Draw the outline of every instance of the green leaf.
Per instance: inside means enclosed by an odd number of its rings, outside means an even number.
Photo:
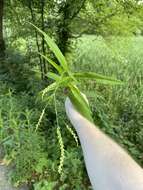
[[[30,23],[37,31],[43,35],[47,44],[55,55],[61,65],[66,72],[68,69],[67,62],[64,56],[61,51],[56,44],[49,36],[49,35],[44,32],[33,24],[31,23]]]
[[[41,175],[45,167],[46,169],[48,162],[46,158],[40,158],[38,161],[38,162],[34,169],[35,169],[36,172],[40,174],[41,172]]]
[[[79,113],[80,113],[86,118],[90,121],[93,122],[92,116],[91,115],[91,111],[87,102],[81,93],[78,89],[78,88],[73,85],[71,85],[69,86],[70,90],[70,91],[68,95],[71,101]]]
[[[73,83],[73,78],[69,77],[63,77],[59,82],[59,84],[58,82],[59,86],[67,86],[68,88],[68,86],[72,81]]]
[[[56,80],[60,80],[60,76],[52,72],[49,72],[45,75],[48,77],[52,79],[58,81]]]
[[[44,55],[40,53],[39,53],[42,57],[50,63],[60,74],[63,72],[62,68],[58,65],[52,60]]]
[[[98,79],[97,78],[96,83],[108,85],[123,85],[123,82],[116,80],[112,81],[114,80],[108,80],[104,79],[106,80],[102,79]]]
[[[53,91],[58,87],[60,88],[61,87],[67,87],[71,81],[72,83],[73,81],[74,80],[70,77],[59,78],[59,76],[54,73],[51,73],[51,71],[48,75],[48,77],[54,80],[59,80],[55,82],[50,85],[43,90],[41,91],[42,95],[42,99],[44,97],[46,93]]]
[[[113,78],[102,75],[96,73],[90,72],[82,72],[80,73],[75,73],[73,74],[75,78],[84,79],[89,79],[96,80],[96,82],[104,84],[108,84],[117,85],[121,84],[119,85],[123,84],[123,82],[119,80],[113,79]]]

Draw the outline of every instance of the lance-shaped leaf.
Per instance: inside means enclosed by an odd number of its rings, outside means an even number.
[[[45,75],[48,77],[56,81],[59,80],[60,80],[61,77],[58,75],[52,72],[49,72]]]
[[[37,31],[43,35],[47,44],[50,48],[51,50],[55,55],[61,65],[66,72],[68,69],[67,62],[64,56],[61,51],[56,44],[49,36],[49,35],[44,32],[40,29],[31,23],[30,24],[35,28],[36,28]]]
[[[74,73],[73,76],[78,79],[90,79],[94,80],[98,83],[107,84],[116,85],[120,84],[120,85],[124,83],[119,80],[113,79],[113,78],[102,75],[96,73],[90,72],[82,72],[80,73]]]
[[[52,65],[60,74],[63,72],[62,68],[58,65],[52,60],[44,55],[40,53],[39,53],[42,57]]]
[[[68,95],[71,101],[79,113],[80,113],[86,118],[90,121],[93,122],[92,116],[91,115],[91,111],[87,102],[80,91],[79,92],[78,88],[72,85],[69,85],[69,91]]]

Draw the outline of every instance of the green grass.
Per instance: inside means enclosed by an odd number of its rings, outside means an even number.
[[[84,36],[77,44],[77,49],[75,53],[74,53],[78,58],[73,67],[74,70],[83,70],[94,71],[108,76],[112,76],[124,81],[124,85],[114,87],[108,86],[103,86],[95,84],[91,81],[90,82],[84,81],[85,86],[83,89],[89,97],[92,107],[94,113],[93,116],[96,122],[99,126],[101,128],[127,149],[136,160],[143,166],[142,151],[143,153],[143,85],[143,37],[125,38],[121,38],[117,37],[103,40],[102,38],[91,36]],[[97,95],[96,91],[100,92]]]

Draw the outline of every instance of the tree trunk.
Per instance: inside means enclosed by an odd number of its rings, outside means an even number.
[[[68,47],[67,49],[68,45],[68,42],[71,35],[71,33],[69,27],[73,19],[78,15],[80,11],[84,6],[86,0],[79,0],[79,4],[78,2],[77,4],[78,1],[76,0],[74,0],[69,3],[68,2],[68,1],[59,9],[58,14],[62,15],[61,16],[61,19],[58,25],[57,24],[58,29],[57,33],[58,37],[58,45],[64,55],[66,54]],[[73,10],[75,6],[75,11],[73,11]]]
[[[4,4],[4,0],[0,0],[0,57],[3,57],[5,54],[5,45],[3,35],[3,14]]]
[[[70,34],[68,26],[67,26],[65,17],[63,17],[63,19],[58,26],[57,37],[58,35],[58,43],[57,41],[58,46],[64,55],[65,55],[65,54],[67,51],[67,46]]]
[[[45,1],[46,0],[41,0],[41,26],[43,33],[45,30],[45,26],[44,15]],[[44,57],[42,60],[43,67],[43,71],[44,77],[45,79],[45,74],[47,73],[46,62]],[[45,55],[46,54],[45,45],[45,40],[43,35],[42,37],[42,43],[41,41],[42,45],[42,54]]]
[[[58,21],[57,28],[57,44],[60,49],[64,55],[65,55],[65,54],[67,51],[67,46],[70,34],[69,28],[69,24],[71,20],[69,19],[70,11],[69,4],[66,3],[59,9],[58,14],[59,16],[60,14],[60,20]]]
[[[31,16],[32,23],[36,25],[36,20],[34,12],[32,7],[33,3],[33,1],[31,0],[29,0],[28,8],[29,8]],[[38,53],[39,62],[39,66],[41,74],[41,79],[43,80],[44,79],[43,68],[42,59],[40,53],[39,55]],[[40,45],[38,39],[38,33],[36,29],[35,30],[35,34],[36,44],[38,52],[39,53],[41,52],[40,47]]]

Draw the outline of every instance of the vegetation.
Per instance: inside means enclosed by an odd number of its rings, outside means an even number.
[[[66,189],[85,190],[92,189],[84,165],[82,153],[76,134],[69,123],[65,113],[64,105],[65,97],[69,96],[78,110],[86,117],[91,120],[129,152],[137,161],[143,167],[143,160],[142,156],[143,148],[143,59],[143,41],[142,34],[143,16],[143,10],[142,3],[134,0],[121,1],[99,0],[101,1],[85,0],[81,1],[73,0],[64,1],[34,0],[6,1],[0,0],[0,145],[3,147],[4,155],[2,162],[12,168],[9,177],[14,186],[18,186],[25,183],[29,185],[31,189],[38,190]],[[85,93],[89,101],[90,105],[88,105],[81,94],[81,92]],[[123,81],[123,85],[108,85],[120,83],[119,81]]]

